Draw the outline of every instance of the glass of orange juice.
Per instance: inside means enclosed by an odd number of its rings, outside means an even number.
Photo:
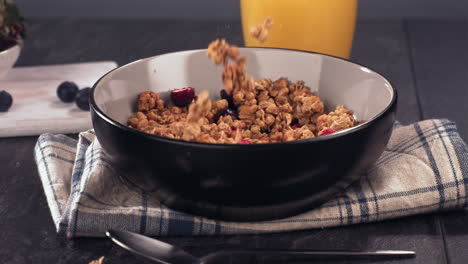
[[[344,58],[349,58],[351,51],[356,21],[357,5],[357,0],[240,0],[243,34],[246,46],[287,48],[303,50],[323,53]],[[257,25],[262,23],[268,17],[273,18],[273,24],[268,31],[268,36],[265,42],[261,42],[257,40],[250,35],[250,30]]]

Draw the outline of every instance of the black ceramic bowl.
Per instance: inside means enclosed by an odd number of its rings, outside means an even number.
[[[137,95],[142,91],[151,90],[159,93],[167,100],[170,90],[190,86],[195,88],[197,92],[208,89],[213,99],[218,97],[222,87],[221,77],[222,67],[215,67],[207,57],[205,49],[171,53],[140,60],[113,70],[104,76],[94,85],[91,98],[91,114],[96,135],[117,173],[138,182],[144,181],[144,185],[167,206],[181,211],[223,220],[244,221],[275,219],[294,215],[319,205],[336,194],[360,176],[382,153],[390,137],[395,116],[397,93],[389,82],[379,74],[363,66],[341,59],[321,54],[290,50],[262,48],[240,48],[241,55],[247,56],[247,72],[256,79],[287,77],[290,81],[301,80],[320,96],[329,110],[341,103],[354,111],[357,119],[368,121],[353,128],[330,135],[304,140],[282,143],[242,145],[211,144],[180,141],[148,134],[127,127],[126,122],[129,116],[134,114]]]

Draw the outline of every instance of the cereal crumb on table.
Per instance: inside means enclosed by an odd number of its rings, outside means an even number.
[[[91,262],[88,263],[90,264],[102,264],[104,263],[104,259],[105,257],[103,256],[99,258],[99,259],[91,261]]]

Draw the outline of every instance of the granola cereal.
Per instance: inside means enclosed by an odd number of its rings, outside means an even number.
[[[271,17],[267,17],[264,21],[263,23],[259,24],[254,27],[252,27],[250,31],[250,35],[262,43],[265,42],[268,36],[268,31],[271,27],[273,24],[273,20]]]
[[[336,110],[328,114],[325,114],[318,117],[316,122],[317,126],[318,134],[327,129],[332,129],[335,131],[339,131],[356,125],[356,122],[353,116],[353,112],[347,109],[340,105],[336,107]]]
[[[203,91],[193,98],[189,98],[192,102],[185,106],[175,106],[173,102],[165,102],[159,98],[158,94],[147,90],[138,96],[137,108],[138,112],[128,119],[128,126],[151,134],[180,140],[224,144],[249,144],[285,142],[316,137],[337,132],[357,125],[352,112],[341,105],[337,106],[332,112],[326,113],[324,105],[320,98],[316,95],[301,81],[291,81],[283,77],[273,81],[268,79],[255,80],[246,73],[246,58],[240,56],[238,48],[228,43],[223,39],[217,39],[209,45],[207,54],[214,64],[223,64],[224,69],[222,75],[224,88],[221,92],[222,99],[212,101],[207,91]],[[182,89],[172,91],[179,93]]]
[[[214,41],[208,46],[207,53],[208,57],[212,58],[213,63],[217,65],[221,64],[225,64],[228,57],[233,59],[239,56],[239,51],[237,47],[233,45],[229,45],[224,39],[218,39]]]

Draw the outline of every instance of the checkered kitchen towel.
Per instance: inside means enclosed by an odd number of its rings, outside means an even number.
[[[60,233],[66,233],[67,237],[90,236],[103,236],[107,228],[122,229],[155,236],[237,234],[248,233],[277,232],[355,224],[442,210],[465,207],[468,195],[468,150],[458,133],[455,124],[447,120],[426,120],[406,126],[396,125],[386,150],[380,158],[361,180],[353,184],[341,195],[318,208],[290,218],[272,221],[243,223],[217,221],[172,210],[160,204],[150,193],[139,187],[137,183],[131,182],[123,175],[117,175],[109,165],[101,148],[92,131],[83,132],[77,141],[62,135],[45,134],[39,137],[35,150],[35,156],[39,172],[55,225]]]

